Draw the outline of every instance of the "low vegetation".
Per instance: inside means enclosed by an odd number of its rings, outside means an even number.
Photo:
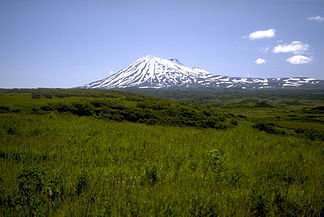
[[[298,104],[279,106],[279,97],[264,98],[254,95],[257,101],[267,101],[268,106],[256,106],[236,107],[235,93],[232,99],[228,99],[226,108],[213,106],[207,100],[204,104],[177,102],[150,96],[115,91],[61,90],[2,90],[0,97],[0,210],[1,216],[324,216],[324,153],[322,100],[309,101],[300,99]]]
[[[29,114],[43,114],[52,112],[73,114],[79,116],[92,116],[99,119],[122,121],[127,121],[152,125],[154,124],[172,126],[190,126],[202,128],[210,128],[225,129],[235,124],[236,120],[235,116],[229,113],[220,112],[220,110],[185,103],[181,103],[155,97],[144,96],[131,93],[124,93],[113,91],[105,91],[87,90],[81,90],[77,89],[73,90],[48,90],[15,90],[9,91],[13,96],[4,96],[2,100],[3,105],[0,105],[0,113],[16,113],[21,112]],[[28,97],[16,93],[26,93]]]

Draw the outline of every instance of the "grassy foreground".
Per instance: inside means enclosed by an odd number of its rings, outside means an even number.
[[[34,107],[35,103],[28,94],[24,103],[25,110],[0,113],[0,215],[5,216],[324,216],[324,143],[321,136],[313,137],[283,129],[286,133],[267,131],[267,129],[280,130],[277,125],[261,126],[244,119],[240,120],[237,126],[220,129],[151,125],[102,119],[95,116],[81,116],[66,112],[61,113],[54,110],[43,112],[28,113],[28,106]],[[17,101],[9,105],[10,109],[18,105]],[[11,101],[7,98],[1,102]]]

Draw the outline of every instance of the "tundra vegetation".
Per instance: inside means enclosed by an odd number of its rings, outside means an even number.
[[[284,90],[250,91],[201,89],[191,90],[140,90],[142,94],[123,91],[102,90],[58,89],[2,89],[0,96],[0,216],[7,216],[324,216],[324,90]]]

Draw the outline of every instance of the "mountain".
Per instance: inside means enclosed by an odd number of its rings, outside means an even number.
[[[235,88],[255,88],[259,89],[264,88],[304,87],[324,86],[324,81],[311,78],[300,77],[288,78],[250,78],[232,77],[219,75],[215,75],[199,68],[193,68],[185,66],[176,59],[175,58],[163,59],[158,57],[146,56],[137,60],[131,65],[108,77],[82,86],[79,88],[100,88],[104,89],[137,87],[140,88],[161,88],[184,87],[212,87]]]

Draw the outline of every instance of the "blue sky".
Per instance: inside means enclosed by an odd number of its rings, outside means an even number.
[[[107,77],[110,73],[118,71],[143,56],[151,55],[163,58],[176,57],[186,66],[199,67],[215,74],[246,77],[284,77],[303,76],[324,79],[324,0],[271,0],[239,1],[230,0],[210,1],[204,0],[188,1],[120,0],[79,0],[45,0],[0,0],[0,88],[23,87],[27,88],[40,87],[73,87]]]

